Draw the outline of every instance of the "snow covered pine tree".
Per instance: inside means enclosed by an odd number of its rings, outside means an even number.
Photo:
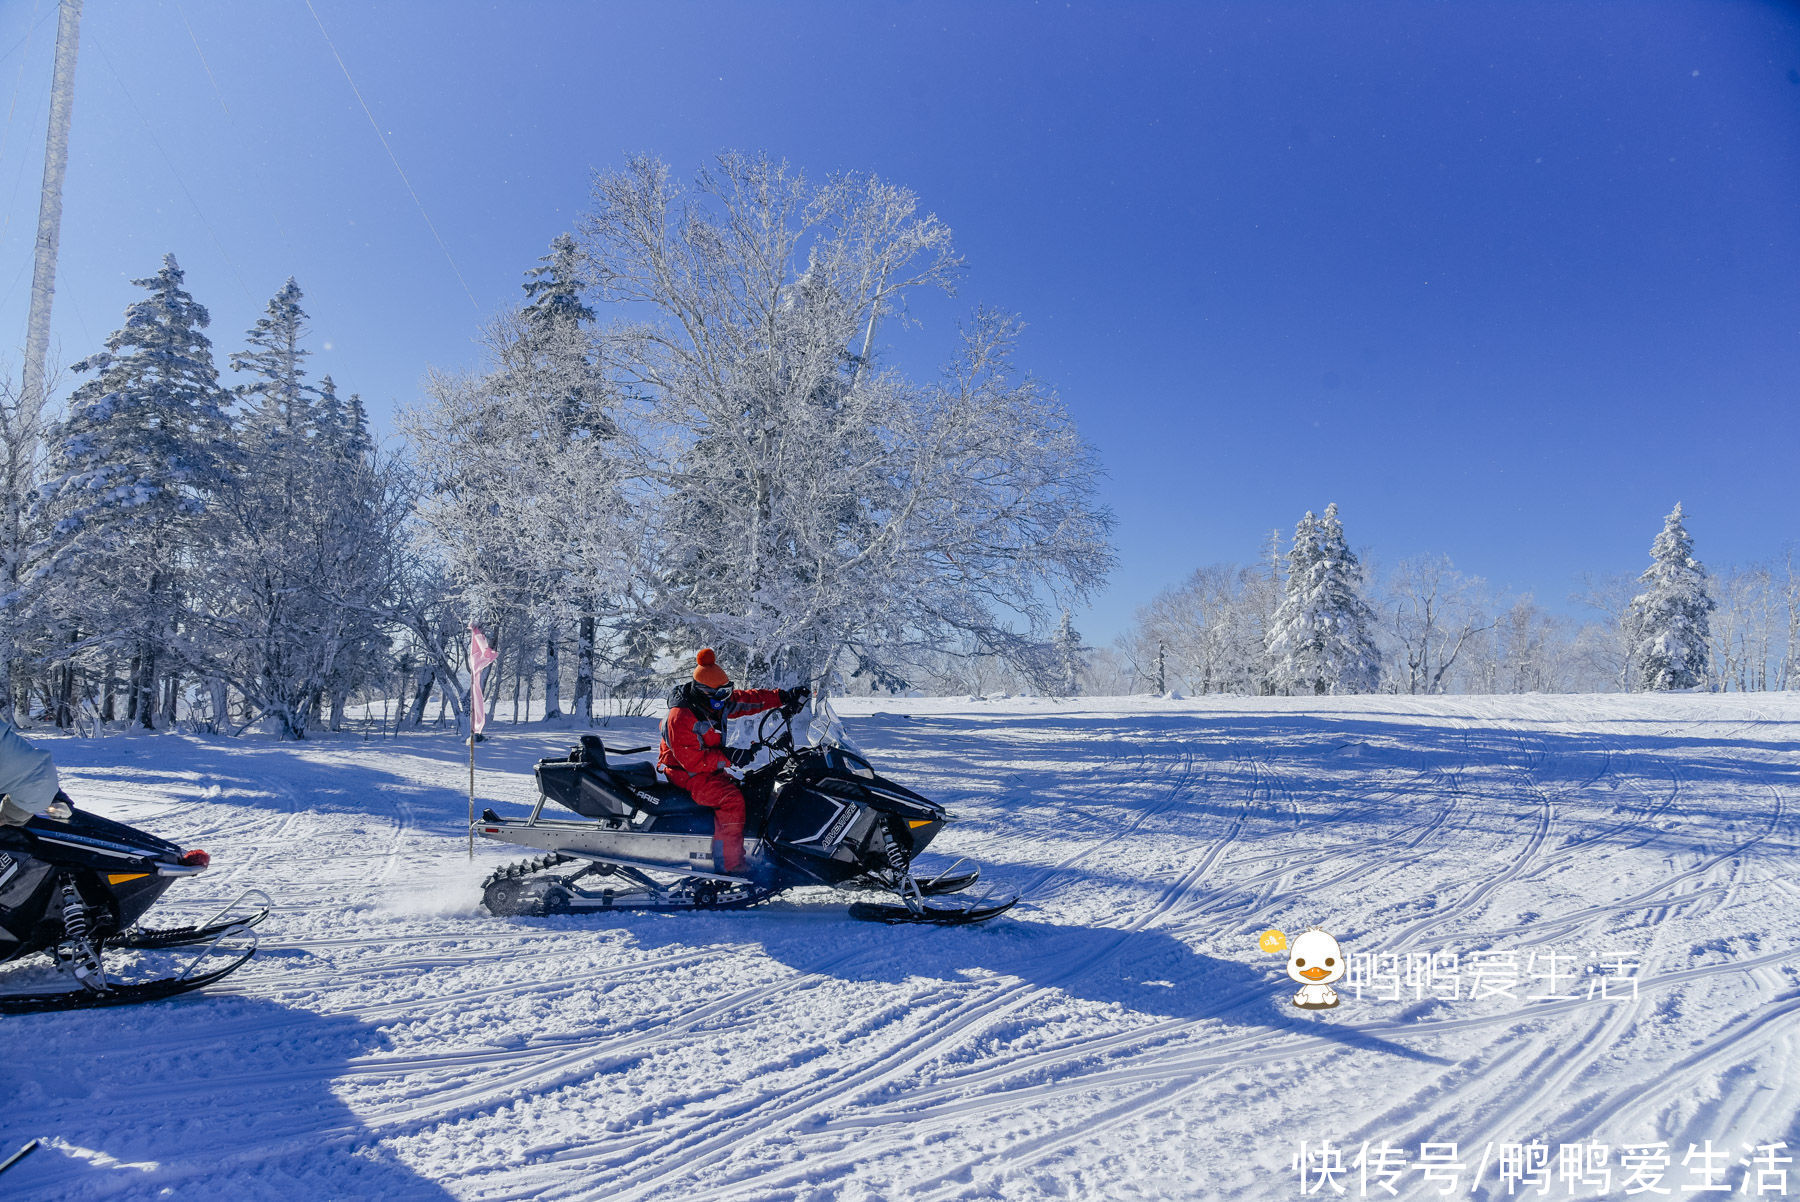
[[[302,292],[290,277],[247,335],[248,349],[230,357],[233,368],[251,378],[236,391],[244,408],[232,436],[234,479],[215,504],[212,554],[220,581],[201,605],[209,669],[235,686],[256,713],[276,717],[285,737],[302,738],[327,697],[339,714],[348,691],[375,674],[386,642],[377,610],[389,591],[399,519],[374,462],[374,446],[360,398],[342,399],[328,376],[317,388],[306,381]]]
[[[1052,642],[1055,657],[1056,689],[1062,696],[1071,697],[1079,696],[1081,689],[1081,678],[1086,666],[1080,634],[1073,628],[1070,611],[1064,609]]]
[[[1626,619],[1636,688],[1651,691],[1693,688],[1705,681],[1709,659],[1709,620],[1716,603],[1708,592],[1706,571],[1694,555],[1693,540],[1685,529],[1683,508],[1678,502],[1652,546],[1652,564],[1639,578],[1645,589],[1632,600]]]
[[[34,567],[34,587],[46,622],[66,625],[70,642],[116,649],[131,661],[129,716],[147,727],[154,725],[159,684],[177,660],[175,644],[206,558],[199,553],[209,506],[221,487],[227,428],[210,341],[202,334],[210,315],[183,289],[183,275],[172,254],[155,276],[132,281],[150,294],[127,307],[125,325],[106,339],[106,350],[73,365],[78,373],[95,373],[70,398],[68,415],[49,434],[50,455],[40,512],[49,527],[45,551]]]
[[[1309,511],[1298,524],[1290,552],[1285,596],[1272,621],[1267,643],[1273,683],[1282,691],[1316,695],[1373,692],[1379,680],[1380,658],[1370,633],[1375,617],[1362,597],[1363,569],[1346,540],[1335,502],[1319,518]]]

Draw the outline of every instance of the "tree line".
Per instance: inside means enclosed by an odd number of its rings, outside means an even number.
[[[1302,517],[1285,556],[1274,531],[1257,563],[1208,566],[1151,599],[1116,646],[1088,654],[1083,686],[1105,692],[1173,691],[1250,694],[1605,692],[1702,688],[1723,691],[1782,690],[1800,684],[1800,564],[1793,558],[1710,574],[1697,556],[1679,503],[1652,542],[1648,566],[1639,577],[1589,577],[1577,599],[1589,618],[1572,619],[1548,612],[1529,594],[1505,596],[1440,555],[1403,560],[1374,580],[1348,544],[1336,506]]]
[[[425,402],[402,414],[403,448],[380,453],[359,398],[311,376],[302,290],[289,279],[220,373],[206,331],[210,318],[169,256],[101,350],[77,362],[66,414],[43,427],[14,391],[0,396],[5,482],[0,613],[0,709],[74,727],[124,722],[234,730],[263,721],[292,738],[393,698],[395,725],[423,722],[431,700],[462,720],[467,621],[479,621],[502,656],[487,693],[498,706],[509,679],[548,712],[592,716],[600,694],[636,699],[660,693],[698,644],[711,644],[742,684],[844,681],[907,688],[919,658],[951,645],[1001,661],[1049,691],[1068,666],[1049,633],[1057,612],[1092,595],[1112,565],[1111,516],[1097,501],[1099,463],[1053,392],[1014,364],[1018,319],[979,308],[961,326],[950,361],[923,380],[885,360],[882,349],[913,327],[908,302],[954,291],[962,266],[947,228],[905,189],[868,175],[814,181],[767,157],[726,155],[685,183],[651,157],[596,178],[591,209],[525,277],[522,300],[484,327],[475,369],[429,373]]]
[[[474,367],[429,372],[421,403],[401,413],[402,446],[379,449],[359,397],[312,373],[302,289],[290,278],[220,367],[206,332],[211,320],[169,255],[101,348],[77,362],[65,412],[48,423],[0,384],[0,712],[81,730],[119,724],[235,732],[259,722],[290,738],[378,711],[385,730],[467,716],[467,624],[479,621],[501,656],[487,687],[488,706],[591,719],[603,701],[636,707],[684,676],[693,647],[711,644],[741,684],[812,684],[847,691],[1321,694],[1792,688],[1800,649],[1800,583],[1792,561],[1708,576],[1675,509],[1641,578],[1589,580],[1590,622],[1553,616],[1527,595],[1503,597],[1441,556],[1406,560],[1371,582],[1334,505],[1301,518],[1285,551],[1276,532],[1253,563],[1210,566],[1152,599],[1113,647],[1086,647],[1069,612],[1099,588],[1113,564],[1111,514],[1098,502],[1099,462],[1052,391],[1015,364],[1019,319],[977,307],[959,327],[948,362],[923,379],[896,365],[923,297],[953,294],[963,266],[947,228],[906,189],[865,174],[814,181],[767,157],[726,155],[687,182],[648,156],[596,177],[590,209],[525,273],[519,302],[484,325]]]

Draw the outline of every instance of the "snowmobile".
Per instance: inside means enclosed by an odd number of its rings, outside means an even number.
[[[66,819],[37,816],[22,826],[0,826],[0,964],[45,952],[74,987],[0,994],[0,1015],[116,1006],[171,997],[217,982],[244,964],[257,949],[250,929],[268,915],[269,899],[258,891],[248,891],[203,924],[149,930],[135,925],[175,880],[206,870],[211,860],[205,850],[189,850],[126,825],[77,809],[65,793],[56,798],[70,810]],[[155,950],[199,946],[182,973],[158,979],[127,983],[110,979],[101,959],[106,948]],[[222,966],[202,967],[215,952],[226,958]]]
[[[895,903],[859,902],[848,908],[853,918],[888,923],[972,924],[992,919],[1012,907],[1018,897],[944,900],[973,886],[981,873],[959,861],[927,877],[915,876],[911,865],[951,817],[942,806],[879,774],[848,744],[834,715],[817,744],[796,745],[793,717],[778,709],[737,721],[752,724],[744,777],[746,858],[764,867],[756,876],[720,872],[712,853],[713,815],[685,791],[662,780],[650,762],[615,762],[607,757],[648,752],[650,747],[608,748],[597,735],[584,735],[566,757],[539,760],[535,772],[540,796],[527,819],[501,819],[490,807],[473,828],[483,837],[535,848],[548,854],[499,869],[483,881],[484,905],[495,915],[536,915],[631,909],[742,909],[794,887],[817,885],[893,893]],[[578,819],[544,815],[547,802],[576,813]]]

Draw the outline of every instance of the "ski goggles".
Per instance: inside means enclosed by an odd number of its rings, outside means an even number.
[[[710,705],[715,709],[723,707],[729,700],[734,690],[732,685],[728,684],[717,688],[708,688],[700,685],[700,691]]]

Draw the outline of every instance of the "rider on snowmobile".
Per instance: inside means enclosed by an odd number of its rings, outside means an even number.
[[[713,648],[698,651],[692,681],[678,685],[670,694],[668,711],[662,726],[658,765],[670,783],[686,790],[696,802],[714,810],[713,858],[715,871],[739,876],[745,872],[743,835],[746,802],[738,783],[744,773],[738,763],[748,754],[725,746],[725,727],[727,720],[780,708],[796,713],[811,695],[805,686],[782,690],[734,689],[726,672],[717,665]]]
[[[35,747],[21,736],[10,723],[0,720],[0,826],[26,824],[34,814],[43,813],[60,820],[65,820],[71,815],[67,803],[61,799],[58,776],[50,754]]]

